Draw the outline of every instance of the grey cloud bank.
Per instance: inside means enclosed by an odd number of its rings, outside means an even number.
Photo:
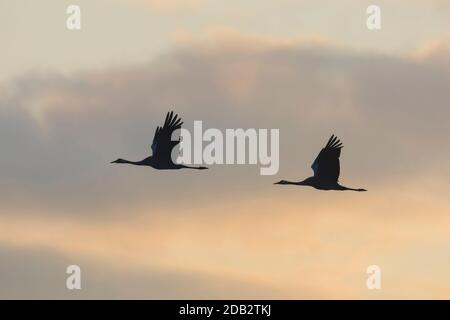
[[[1,283],[0,294],[0,299],[181,299],[209,299],[213,297],[219,299],[232,298],[234,293],[239,290],[241,296],[249,298],[262,297],[269,291],[273,297],[281,294],[277,289],[267,287],[247,281],[231,278],[212,276],[191,272],[180,272],[157,269],[129,268],[96,262],[81,258],[62,255],[50,250],[23,249],[12,247],[0,246],[0,255],[1,266],[0,279]],[[69,290],[65,287],[67,275],[65,269],[75,261],[80,265],[82,290]]]
[[[448,181],[450,151],[448,146],[450,109],[450,71],[436,66],[439,61],[419,60],[361,53],[330,48],[260,46],[243,46],[192,47],[178,50],[148,64],[75,74],[70,77],[55,75],[26,75],[7,84],[0,91],[0,144],[3,152],[0,160],[1,200],[4,211],[22,206],[24,202],[31,201],[36,208],[95,213],[111,207],[133,203],[148,202],[161,207],[172,193],[195,204],[211,193],[268,192],[265,186],[272,183],[273,177],[261,178],[257,169],[213,166],[206,175],[162,173],[144,169],[111,167],[108,163],[123,154],[138,159],[150,154],[150,146],[155,127],[162,123],[166,111],[173,109],[180,114],[188,128],[196,120],[201,120],[210,128],[280,128],[280,175],[293,177],[310,175],[310,165],[325,141],[334,132],[344,143],[342,158],[342,180],[350,184],[378,184],[407,181],[413,173],[434,174],[439,179]]]

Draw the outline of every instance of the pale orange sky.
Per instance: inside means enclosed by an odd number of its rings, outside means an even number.
[[[368,31],[365,25],[367,15],[366,8],[375,2],[368,0],[343,0],[338,2],[331,0],[286,0],[272,1],[248,0],[244,1],[190,0],[76,0],[82,12],[82,30],[73,33],[66,29],[66,8],[75,3],[70,0],[43,0],[37,1],[29,0],[7,1],[0,1],[0,37],[2,45],[2,59],[0,59],[1,79],[19,75],[30,71],[41,72],[55,71],[69,74],[77,70],[119,66],[124,64],[145,62],[173,49],[175,36],[182,30],[195,34],[201,34],[210,29],[218,27],[233,28],[247,34],[254,34],[265,37],[295,38],[309,36],[317,36],[359,50],[406,54],[429,41],[448,36],[450,28],[450,7],[447,0],[380,0],[376,2],[382,9],[382,31],[374,33]]]
[[[347,0],[346,12],[334,2],[322,0],[328,7],[306,1],[264,1],[232,2],[226,5],[207,0],[190,2],[188,6],[159,6],[157,1],[79,1],[83,11],[83,29],[78,34],[54,27],[65,18],[59,14],[64,2],[42,1],[38,9],[33,1],[1,2],[0,37],[6,46],[0,65],[5,70],[0,87],[0,262],[0,298],[236,298],[450,298],[450,278],[449,197],[450,186],[449,109],[450,95],[450,10],[444,2],[381,1],[384,19],[382,32],[370,33],[365,28],[365,9],[361,2]],[[170,108],[179,113],[189,129],[195,120],[203,120],[207,128],[280,128],[280,172],[274,176],[260,176],[257,166],[214,166],[203,172],[159,172],[149,168],[119,167],[108,164],[119,156],[137,160],[149,154],[153,131]],[[311,162],[332,133],[339,135],[344,145],[341,158],[341,183],[370,190],[366,193],[321,192],[313,189],[273,186],[273,182],[283,179],[299,180],[312,174]],[[79,293],[65,290],[65,268],[71,264],[81,265],[84,287]],[[378,264],[382,270],[382,290],[370,291],[365,287],[367,265]],[[275,15],[263,20],[251,17],[273,11]],[[414,18],[422,14],[420,26]],[[391,20],[403,12],[403,19]]]

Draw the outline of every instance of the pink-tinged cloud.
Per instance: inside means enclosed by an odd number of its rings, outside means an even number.
[[[208,0],[130,0],[136,4],[149,7],[150,9],[155,10],[159,12],[172,12],[190,10],[198,8]]]
[[[450,69],[450,35],[449,37],[428,42],[417,50],[412,56],[419,61],[424,62],[428,62],[433,64],[439,67],[444,67]]]
[[[147,270],[137,279],[147,279],[166,270],[181,275],[194,274],[203,279],[214,279],[215,285],[207,288],[209,296],[220,296],[220,286],[230,278],[236,284],[226,292],[234,298],[263,297],[316,298],[429,297],[448,298],[450,294],[441,284],[450,265],[448,250],[450,171],[449,126],[450,72],[429,61],[351,51],[341,47],[305,45],[276,40],[229,34],[216,43],[195,41],[147,64],[82,73],[71,76],[47,75],[25,76],[0,89],[0,142],[2,149],[0,160],[0,244],[9,250],[40,251],[47,250],[66,261],[85,261],[89,265],[102,265],[110,273],[114,266],[137,276],[137,270]],[[189,129],[194,120],[203,120],[206,127],[227,128],[279,128],[281,141],[280,172],[276,177],[261,177],[254,166],[214,166],[205,175],[189,172],[163,172],[150,169],[110,165],[118,156],[137,160],[148,155],[154,130],[169,109],[178,111]],[[333,132],[345,143],[341,158],[342,183],[366,187],[370,191],[363,194],[331,192],[273,186],[273,182],[281,178],[298,179],[311,175],[310,163]],[[379,296],[365,290],[365,268],[371,264],[379,264],[384,271],[386,282]],[[196,291],[163,278],[161,287],[170,287],[170,297],[202,297],[202,287]],[[130,290],[125,296],[142,296],[146,287],[130,287],[119,281],[116,290]],[[108,294],[110,287],[106,281],[96,285],[96,297]],[[17,291],[26,292],[27,284],[19,282]]]

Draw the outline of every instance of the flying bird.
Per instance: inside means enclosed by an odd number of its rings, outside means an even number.
[[[338,179],[340,174],[340,164],[339,157],[343,146],[339,139],[336,136],[332,135],[325,147],[320,152],[313,163],[311,167],[314,173],[313,176],[299,182],[294,182],[282,180],[274,184],[289,185],[310,186],[320,190],[338,190],[343,191],[347,190],[356,191],[368,191],[360,188],[358,189],[350,188],[343,186],[338,183]]]
[[[173,148],[180,143],[180,139],[174,141],[171,138],[174,131],[181,128],[183,123],[179,117],[171,111],[167,113],[163,127],[158,126],[155,132],[151,147],[152,155],[140,161],[132,161],[121,159],[120,158],[110,163],[131,164],[141,166],[148,166],[160,170],[190,169],[196,169],[200,170],[207,169],[207,167],[194,167],[181,164],[177,164],[172,161],[171,153]]]

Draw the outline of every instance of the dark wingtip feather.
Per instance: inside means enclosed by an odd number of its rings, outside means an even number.
[[[332,148],[336,148],[338,149],[343,147],[343,145],[339,138],[333,134],[331,138],[330,139],[329,144],[328,142],[327,147]]]
[[[181,122],[181,118],[176,114],[174,120],[173,119],[173,124],[174,126],[178,126]]]
[[[330,147],[335,137],[334,134],[333,134],[328,141],[326,145],[326,147]]]
[[[168,112],[164,126],[165,127],[172,127],[176,121],[177,115],[174,116],[174,114],[173,110],[169,112]]]
[[[170,122],[170,126],[176,128],[180,128],[183,123],[181,119],[182,118],[177,115],[179,114],[175,114],[175,115],[171,123]]]
[[[167,112],[164,123],[163,127],[166,127],[167,126],[170,115],[170,112]]]
[[[335,148],[339,145],[341,144],[340,140],[336,139],[332,145],[331,147]]]

